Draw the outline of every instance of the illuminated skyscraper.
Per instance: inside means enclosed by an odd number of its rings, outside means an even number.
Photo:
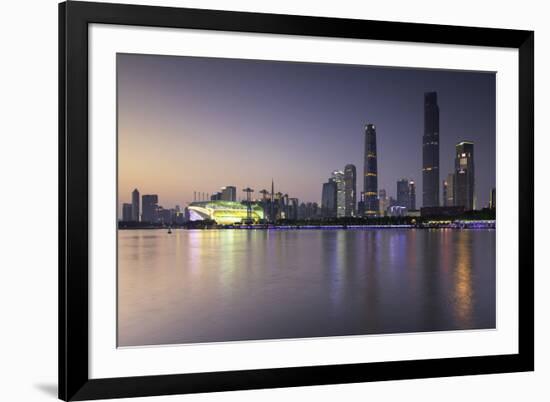
[[[354,164],[349,164],[345,166],[344,172],[345,192],[345,216],[347,217],[356,216],[356,168]]]
[[[376,127],[372,124],[367,124],[365,127],[365,138],[364,161],[364,207],[365,209],[364,214],[367,216],[374,216],[378,214],[378,192],[377,169],[377,158],[376,135]]]
[[[439,108],[437,102],[437,92],[428,92],[424,94],[424,124],[423,147],[423,166],[422,170],[423,192],[423,207],[439,206]]]
[[[454,206],[463,206],[466,210],[470,210],[474,209],[475,199],[475,180],[474,157],[474,145],[472,142],[464,141],[456,144],[455,169],[454,192]]]
[[[132,193],[132,211],[131,220],[136,222],[139,221],[140,213],[140,194],[138,190],[134,189]]]
[[[336,182],[336,217],[345,217],[346,202],[345,185],[344,176],[344,172],[340,171],[334,171],[332,174],[332,179],[335,184]]]

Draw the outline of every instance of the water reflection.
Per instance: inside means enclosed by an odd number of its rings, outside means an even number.
[[[495,327],[495,232],[490,230],[468,231],[446,230],[385,230],[313,230],[301,231],[207,230],[175,230],[170,236],[163,230],[119,231],[118,300],[118,340],[120,346],[261,339],[293,338],[361,334],[411,332]]]
[[[472,283],[472,277],[471,244],[470,231],[459,231],[456,247],[457,251],[456,260],[456,268],[454,271],[454,293],[456,301],[455,304],[455,314],[458,321],[458,325],[462,327],[471,327],[471,318],[474,297]]]

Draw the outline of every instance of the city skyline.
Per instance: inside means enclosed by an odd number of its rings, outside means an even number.
[[[488,205],[490,190],[495,183],[494,74],[279,62],[163,56],[118,55],[119,157],[119,202],[129,202],[128,196],[136,186],[142,194],[159,194],[159,202],[167,208],[192,202],[194,191],[211,194],[227,184],[236,186],[240,197],[242,188],[251,187],[255,190],[253,198],[260,198],[260,190],[269,188],[272,176],[279,190],[304,202],[320,202],[323,184],[332,172],[351,164],[363,172],[364,127],[370,123],[376,126],[378,154],[378,190],[385,188],[389,196],[394,196],[395,182],[403,176],[414,180],[421,195],[422,151],[424,92],[437,92],[440,112],[440,181],[454,171],[455,145],[462,140],[473,141],[482,160],[476,159],[476,207]],[[368,106],[351,85],[361,83],[377,101]],[[331,95],[321,99],[311,94],[322,90]],[[362,179],[357,177],[357,200],[362,188]],[[389,120],[387,107],[394,112]],[[379,96],[385,86],[388,94]],[[336,92],[337,103],[329,88]],[[361,113],[361,107],[372,111]],[[403,86],[411,93],[403,94]],[[464,124],[452,125],[462,119]],[[423,90],[416,94],[414,88]]]

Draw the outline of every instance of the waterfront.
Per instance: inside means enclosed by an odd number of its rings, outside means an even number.
[[[350,335],[489,328],[495,328],[495,258],[496,232],[492,230],[415,229],[305,230],[180,230],[168,234],[166,230],[131,230],[118,232],[118,345],[123,346]]]

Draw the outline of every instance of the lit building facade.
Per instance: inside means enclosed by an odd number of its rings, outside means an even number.
[[[364,161],[364,216],[375,216],[379,213],[378,198],[377,161],[376,130],[375,125],[371,124],[367,124],[365,127],[365,138]]]
[[[356,168],[354,164],[349,164],[345,166],[344,172],[345,192],[345,217],[351,217],[356,216],[356,197]]]
[[[474,155],[474,145],[472,142],[464,141],[457,144],[456,145],[454,191],[454,206],[461,206],[468,210],[474,209],[475,199],[475,178]]]
[[[439,109],[437,101],[437,92],[428,92],[424,94],[424,129],[422,151],[423,149],[423,163],[422,172],[423,194],[422,204],[424,207],[439,206],[439,113]]]
[[[222,201],[214,201],[194,202],[189,205],[187,209],[188,217],[189,221],[196,221],[211,220],[221,225],[226,225],[239,224],[248,219],[249,209],[248,205],[238,202],[220,200]],[[250,204],[250,217],[253,222],[257,223],[264,219],[264,213],[263,208],[255,203]]]
[[[336,186],[336,217],[345,217],[346,203],[345,185],[344,176],[344,172],[340,171],[334,171],[332,174],[332,179]]]

